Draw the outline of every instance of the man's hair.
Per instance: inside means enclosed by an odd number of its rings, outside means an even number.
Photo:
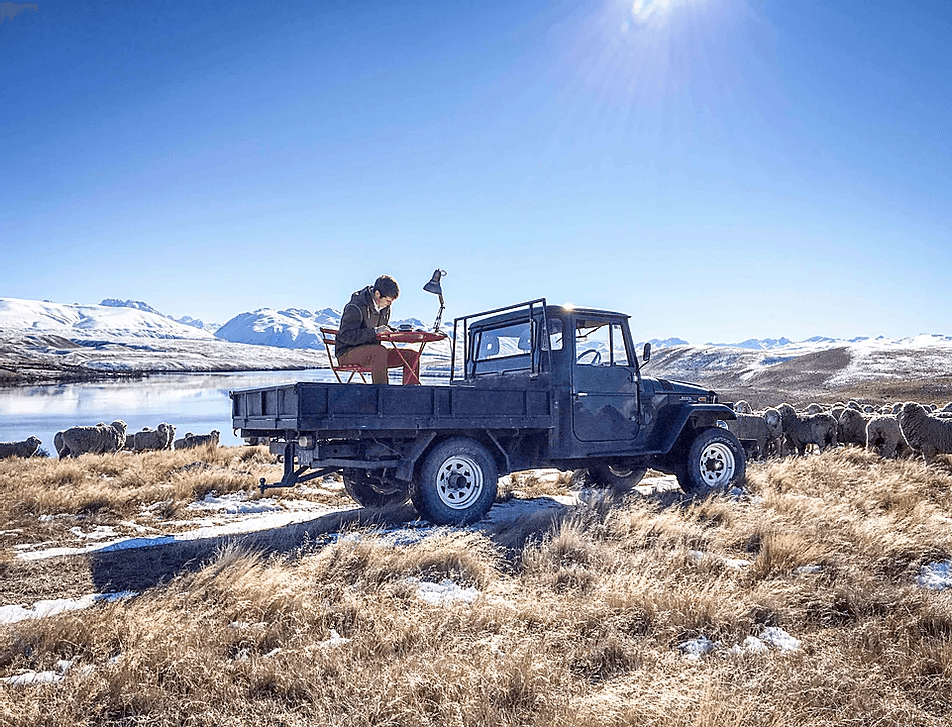
[[[399,287],[395,279],[388,275],[381,275],[375,280],[373,287],[381,296],[396,299],[399,295]]]

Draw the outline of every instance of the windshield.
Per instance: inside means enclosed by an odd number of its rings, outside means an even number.
[[[576,333],[575,340],[577,365],[596,366],[629,366],[630,362],[626,346],[623,327],[620,322],[610,323],[606,321],[588,320],[576,320]]]

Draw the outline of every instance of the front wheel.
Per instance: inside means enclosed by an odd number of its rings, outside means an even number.
[[[718,427],[702,430],[693,441],[688,449],[687,459],[677,475],[680,486],[688,494],[703,494],[713,490],[726,490],[742,484],[745,477],[746,465],[743,447],[735,436],[725,429]]]
[[[473,439],[460,437],[447,440],[437,445],[426,457],[411,487],[410,496],[415,507],[422,516],[436,524],[466,524],[479,519],[488,512],[496,498],[498,473],[495,461],[483,445]]]

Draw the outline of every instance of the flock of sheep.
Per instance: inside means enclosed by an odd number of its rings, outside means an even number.
[[[898,403],[877,408],[852,401],[827,407],[812,403],[803,413],[786,403],[754,413],[748,403],[742,400],[733,405],[738,419],[726,422],[727,428],[744,443],[749,456],[756,459],[795,453],[802,456],[811,445],[823,449],[839,445],[856,445],[864,447],[884,457],[892,458],[910,454],[921,454],[927,466],[938,453],[952,453],[952,401],[939,410],[931,405],[922,405],[914,402]]]
[[[194,434],[190,432],[180,439],[174,440],[176,427],[167,423],[160,423],[156,429],[146,427],[141,431],[127,434],[127,424],[119,419],[109,424],[101,423],[90,426],[77,426],[55,433],[54,446],[60,458],[77,457],[83,454],[93,454],[113,453],[125,450],[135,452],[192,448],[208,444],[218,447],[220,432],[214,429],[208,434]],[[30,457],[37,454],[42,443],[37,437],[32,436],[21,442],[0,442],[0,458],[11,457]]]

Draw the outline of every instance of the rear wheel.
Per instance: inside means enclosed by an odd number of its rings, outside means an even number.
[[[625,493],[637,486],[647,472],[646,468],[631,468],[617,467],[613,465],[596,465],[589,468],[589,473],[596,486],[609,488],[618,493]]]
[[[408,486],[393,478],[387,476],[384,472],[355,469],[346,469],[341,472],[345,490],[351,498],[363,507],[376,508],[391,504],[401,504],[407,501],[409,495]]]
[[[743,447],[734,435],[725,429],[718,427],[702,430],[692,442],[688,450],[686,462],[679,470],[677,477],[681,488],[688,494],[704,494],[713,490],[725,490],[742,484],[745,477],[746,465]]]
[[[435,524],[466,524],[479,519],[488,512],[496,498],[498,474],[495,462],[484,446],[473,439],[460,437],[447,440],[437,445],[426,457],[411,487],[410,495],[414,505],[421,515]]]

